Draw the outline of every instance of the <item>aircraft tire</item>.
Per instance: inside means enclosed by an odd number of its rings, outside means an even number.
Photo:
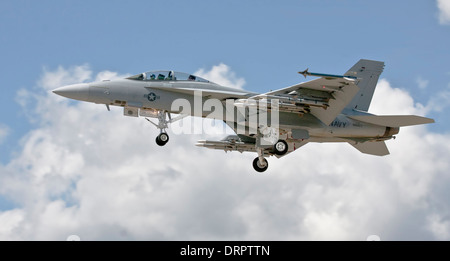
[[[163,146],[169,141],[169,137],[168,134],[163,132],[164,133],[159,134],[156,138],[156,141],[157,145],[162,146]]]
[[[258,172],[263,172],[267,170],[268,168],[268,163],[266,159],[264,157],[265,166],[260,166],[259,159],[258,157],[254,159],[253,164],[254,169]]]
[[[273,148],[273,152],[278,155],[283,155],[287,153],[288,149],[288,144],[283,140],[279,140],[274,144]]]

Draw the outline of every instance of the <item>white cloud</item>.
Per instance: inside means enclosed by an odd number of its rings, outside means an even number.
[[[16,232],[17,232],[19,228],[19,224],[23,221],[25,215],[24,211],[19,209],[14,209],[16,210],[12,210],[3,212],[0,211],[0,240],[4,241],[9,240],[13,240],[20,239],[20,235],[18,238]]]
[[[8,135],[10,131],[8,127],[4,125],[0,124],[0,144],[5,140]]]
[[[213,66],[210,71],[205,71],[205,69],[201,69],[194,73],[194,74],[199,76],[208,80],[224,86],[238,89],[242,89],[245,84],[245,79],[237,77],[235,73],[234,73],[229,66],[222,63],[218,65]]]
[[[419,75],[416,79],[417,84],[419,88],[423,90],[424,89],[426,89],[429,83],[429,81],[425,79],[424,79],[420,76]]]
[[[107,71],[103,71],[98,73],[95,80],[93,81],[97,82],[98,81],[111,80],[122,79],[131,76],[130,74],[119,74],[116,72]]]
[[[450,104],[450,87],[447,87],[431,97],[427,104],[426,109],[429,111],[443,112]]]
[[[450,214],[447,202],[449,186],[450,135],[429,132],[425,127],[411,127],[402,129],[396,140],[387,142],[392,154],[381,158],[361,154],[347,144],[310,144],[281,159],[270,158],[268,173],[258,174],[250,166],[255,154],[227,153],[195,147],[195,141],[205,137],[200,135],[173,135],[169,130],[170,142],[164,147],[157,146],[154,140],[159,131],[142,119],[123,117],[120,109],[114,107],[109,113],[103,106],[85,103],[74,103],[48,92],[39,94],[23,91],[21,95],[36,100],[35,107],[24,107],[24,110],[32,110],[41,124],[22,138],[22,150],[7,165],[0,165],[0,195],[14,200],[17,207],[0,213],[0,235],[0,239],[13,240],[64,240],[70,235],[78,235],[83,240],[299,240],[364,240],[370,235],[379,235],[383,240],[436,239],[448,239],[448,234],[441,231],[449,228],[446,219]],[[376,91],[371,110],[383,114],[421,114],[423,106],[416,103],[406,91],[391,87],[387,80],[381,80]],[[71,82],[102,78],[101,73],[93,77],[87,65],[75,75],[69,76],[76,67],[45,71],[39,83],[53,85],[65,76],[72,77]],[[204,75],[217,75],[216,81],[222,77],[233,75],[228,66],[222,64],[209,70],[202,70]],[[243,86],[244,79],[231,76],[228,86]],[[40,86],[49,91],[50,86]]]
[[[79,66],[74,66],[68,69],[66,69],[60,66],[54,71],[50,71],[45,68],[44,73],[42,77],[38,82],[38,86],[46,90],[52,90],[62,86],[74,83],[85,82],[91,80],[92,72],[87,64]]]
[[[432,214],[428,216],[427,221],[428,229],[432,231],[436,238],[440,240],[450,240],[450,218],[444,219],[439,216],[440,215],[434,214]]]
[[[450,1],[448,0],[437,0],[437,4],[439,11],[439,20],[441,24],[450,24]]]
[[[369,110],[369,112],[379,115],[390,115],[388,114],[397,115],[406,115],[408,114],[423,115],[425,111],[423,104],[415,103],[413,99],[407,91],[402,89],[396,88],[392,88],[389,82],[385,79],[380,79],[377,85]]]

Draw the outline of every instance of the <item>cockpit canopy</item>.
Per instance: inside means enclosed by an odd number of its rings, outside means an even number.
[[[192,81],[209,83],[210,81],[194,75],[180,72],[168,71],[151,71],[128,77],[127,79],[135,80],[150,81]]]

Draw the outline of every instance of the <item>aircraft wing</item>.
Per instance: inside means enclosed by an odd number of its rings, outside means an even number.
[[[310,113],[322,121],[325,125],[329,125],[351,101],[359,90],[359,88],[356,84],[356,79],[352,78],[342,77],[324,76],[324,77],[294,85],[289,87],[255,96],[250,98],[257,99],[280,99],[281,102],[288,102],[304,109],[301,111]],[[280,102],[280,111],[283,107]]]

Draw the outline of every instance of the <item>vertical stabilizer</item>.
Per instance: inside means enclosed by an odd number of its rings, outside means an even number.
[[[368,111],[374,92],[376,86],[380,75],[383,71],[384,67],[384,62],[370,60],[360,59],[351,69],[345,73],[346,76],[350,76],[357,77],[358,79],[357,85],[360,89],[353,99],[348,105],[347,108],[354,109],[362,111]]]

